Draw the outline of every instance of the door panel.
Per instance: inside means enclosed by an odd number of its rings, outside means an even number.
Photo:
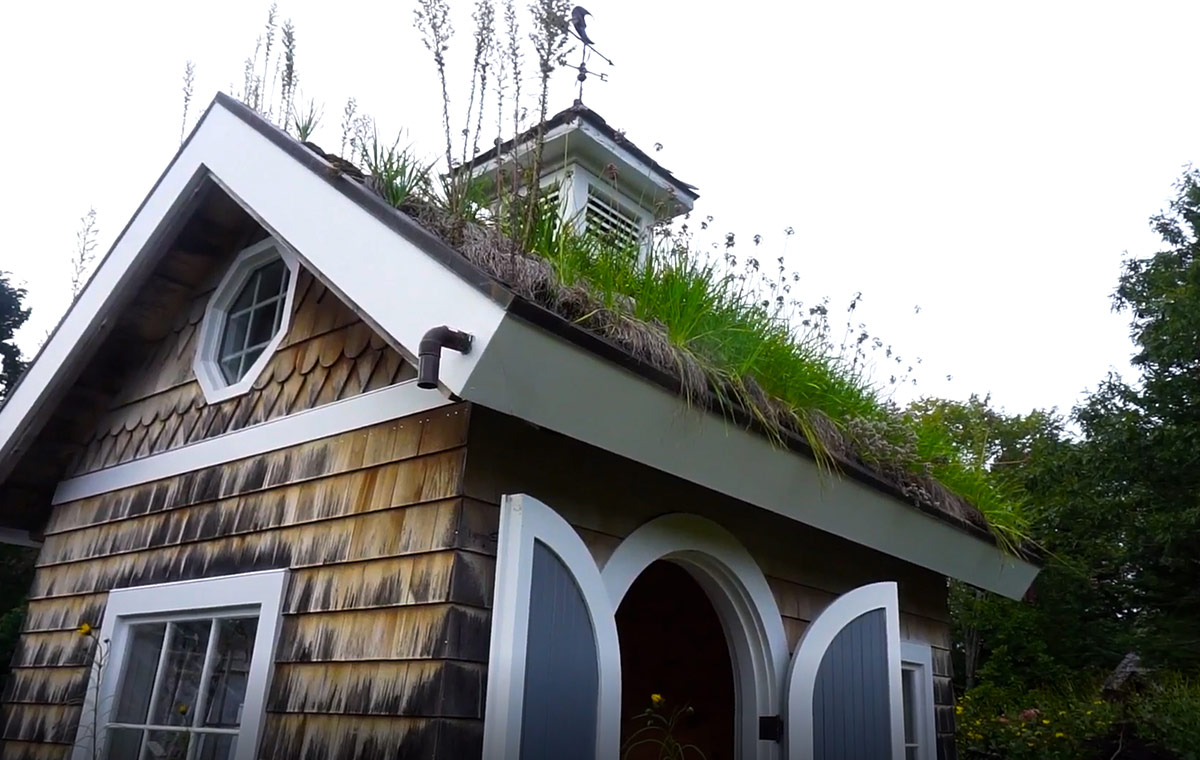
[[[595,561],[575,529],[549,507],[525,495],[505,496],[501,506],[484,724],[484,760],[560,760],[567,757],[585,760],[617,760],[620,735],[620,655],[614,610]]]
[[[596,721],[599,679],[596,641],[586,603],[570,572],[544,543],[536,540],[533,555],[522,725],[521,760],[547,760],[574,757],[589,760],[595,758]]]
[[[823,656],[817,675],[813,705],[814,757],[818,760],[840,760],[844,758],[885,758],[889,756],[890,716],[885,612],[880,608],[858,617],[839,632]]]
[[[899,618],[895,583],[878,583],[856,589],[840,597],[810,623],[793,654],[785,708],[787,727],[787,757],[791,760],[903,760],[902,698],[900,681]]]

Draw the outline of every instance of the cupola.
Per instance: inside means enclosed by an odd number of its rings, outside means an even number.
[[[691,211],[698,194],[695,187],[681,181],[592,110],[577,100],[574,105],[548,119],[545,124],[541,168],[538,179],[542,195],[549,203],[557,202],[565,219],[573,219],[581,233],[593,234],[622,246],[637,242],[645,251],[653,225]],[[493,202],[497,196],[495,177],[511,177],[516,163],[525,170],[532,164],[537,132],[536,127],[476,157],[471,172],[481,180],[484,191]]]

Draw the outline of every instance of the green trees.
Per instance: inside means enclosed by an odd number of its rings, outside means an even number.
[[[3,582],[3,590],[0,594],[0,676],[6,674],[24,614],[24,595],[32,576],[34,550],[0,544],[0,578]],[[0,404],[25,369],[20,350],[14,342],[14,334],[28,318],[30,310],[23,305],[25,290],[11,284],[7,273],[0,272]]]
[[[988,711],[1008,701],[1008,708],[1038,706],[1017,701],[1096,683],[1129,651],[1136,651],[1168,688],[1153,690],[1127,708],[1137,734],[1169,748],[1184,747],[1200,729],[1200,718],[1183,722],[1160,702],[1200,704],[1195,678],[1200,672],[1200,172],[1189,167],[1180,179],[1171,206],[1151,220],[1165,247],[1152,256],[1127,260],[1113,296],[1114,308],[1130,314],[1136,379],[1111,375],[1065,419],[1052,412],[1013,416],[998,413],[978,398],[965,402],[926,401],[914,406],[914,414],[937,419],[953,431],[960,456],[975,458],[1021,500],[1029,536],[1045,555],[1045,567],[1024,603],[996,599],[961,586],[952,590],[960,681],[989,706],[970,715],[965,755],[987,744]],[[1008,719],[995,722],[996,731],[1012,729]]]
[[[21,353],[14,341],[15,332],[21,327],[28,318],[30,310],[22,305],[26,294],[25,290],[11,284],[8,273],[0,271],[0,402],[6,395],[7,391],[16,381],[24,370],[25,365],[21,357]]]
[[[1200,669],[1200,516],[1200,348],[1200,172],[1189,167],[1177,184],[1177,193],[1168,210],[1152,218],[1152,223],[1168,248],[1150,257],[1127,261],[1114,296],[1115,307],[1131,314],[1131,334],[1138,349],[1132,361],[1141,376],[1135,384],[1110,376],[1076,415],[1087,439],[1096,479],[1104,484],[1094,495],[1120,525],[1119,539],[1126,553],[1127,605],[1136,628],[1138,648],[1150,660],[1172,667]]]

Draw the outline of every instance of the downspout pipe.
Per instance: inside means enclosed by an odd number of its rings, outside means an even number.
[[[443,325],[428,330],[420,340],[418,354],[418,369],[417,386],[423,389],[437,389],[439,381],[441,351],[444,347],[465,354],[469,354],[473,338],[470,334]]]

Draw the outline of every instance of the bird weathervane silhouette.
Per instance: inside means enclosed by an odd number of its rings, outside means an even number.
[[[583,86],[589,73],[587,66],[589,52],[595,53],[599,57],[612,66],[614,62],[596,49],[586,30],[586,17],[593,14],[581,6],[576,6],[571,10],[570,24],[568,28],[583,44],[583,50],[580,64],[576,66],[568,66],[578,71],[577,79],[579,83],[579,102],[582,103],[583,97]],[[601,73],[597,75],[601,81],[607,81],[607,74]]]

